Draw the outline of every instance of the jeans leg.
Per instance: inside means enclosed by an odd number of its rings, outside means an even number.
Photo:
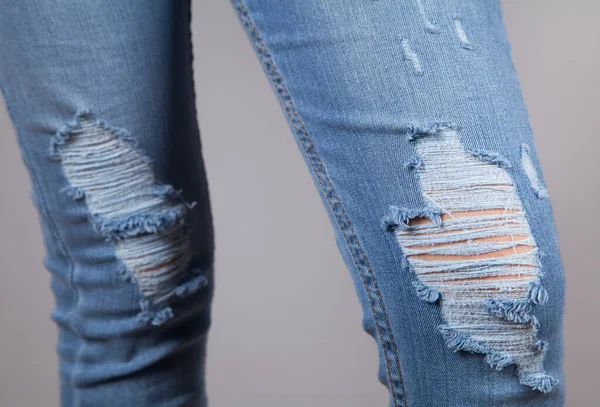
[[[274,88],[332,220],[342,254],[357,287],[364,314],[364,329],[376,338],[380,357],[380,379],[390,390],[390,406],[562,406],[564,401],[561,333],[564,290],[564,279],[551,209],[534,148],[533,138],[503,27],[499,2],[468,0],[366,1],[362,0],[282,2],[275,0],[232,0],[233,5]]]
[[[62,406],[206,406],[203,371],[212,292],[213,232],[194,101],[190,31],[190,6],[188,1],[137,2],[73,0],[50,2],[30,0],[0,2],[0,6],[0,83],[18,138],[24,161],[32,179],[34,201],[38,208],[47,251],[44,264],[51,273],[56,305],[52,315],[58,326]]]

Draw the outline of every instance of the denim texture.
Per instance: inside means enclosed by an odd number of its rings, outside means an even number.
[[[562,329],[564,279],[552,213],[503,25],[500,6],[496,0],[404,0],[307,0],[292,2],[269,0],[232,0],[232,4],[274,89],[332,221],[339,248],[353,280],[363,311],[363,328],[375,339],[379,354],[379,380],[390,389],[390,406],[563,406]],[[213,233],[208,192],[196,119],[189,24],[191,6],[185,1],[123,2],[0,0],[0,82],[33,186],[33,198],[40,215],[56,304],[52,316],[58,327],[62,406],[205,406],[204,366],[213,284]],[[446,260],[425,255],[475,256],[506,249],[515,250],[506,257]],[[503,210],[488,217],[455,219],[455,212]],[[428,233],[442,230],[448,234],[437,240]],[[470,243],[443,247],[455,233],[454,242]],[[531,252],[517,252],[518,244],[533,248]],[[476,240],[511,236],[511,241]]]

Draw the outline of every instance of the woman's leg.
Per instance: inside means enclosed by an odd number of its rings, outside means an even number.
[[[511,59],[498,1],[458,0],[342,0],[321,1],[235,0],[231,1],[273,85],[335,227],[341,251],[357,287],[365,318],[364,329],[376,338],[380,356],[380,380],[390,389],[390,406],[561,406],[564,399],[561,332],[564,283],[551,209],[533,145],[532,134]]]
[[[47,246],[46,266],[51,273],[56,305],[52,318],[58,323],[62,406],[205,406],[203,377],[206,336],[210,321],[213,250],[212,223],[197,127],[193,89],[188,1],[156,1],[150,2],[67,0],[57,2],[0,0],[0,82],[30,176]]]

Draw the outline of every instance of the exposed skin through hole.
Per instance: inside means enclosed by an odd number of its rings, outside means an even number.
[[[478,185],[474,185],[465,187],[465,189],[468,188],[489,187],[505,187],[509,188],[512,186],[508,184],[476,184]]]
[[[514,242],[525,240],[529,237],[525,235],[512,235],[510,236],[499,236],[484,238],[480,238],[472,239],[471,242],[474,243],[497,242],[507,242],[516,241]],[[436,244],[435,247],[443,247],[467,243],[467,240],[457,241],[448,243]],[[424,250],[429,248],[429,246],[424,246],[408,246],[414,249],[424,249]]]
[[[524,245],[516,245],[513,247],[487,253],[472,255],[437,255],[433,254],[411,255],[408,257],[416,259],[430,261],[442,261],[446,260],[453,261],[478,260],[488,258],[494,258],[507,256],[509,255],[526,253],[534,249],[534,246]]]
[[[431,236],[436,235],[453,234],[457,232],[454,230],[445,230],[443,231],[438,231],[434,232],[426,231],[428,232],[423,235]],[[477,231],[489,229],[491,228],[488,226],[486,227],[482,227],[470,228],[467,230],[472,231]],[[504,225],[509,226],[513,226],[516,224],[513,222],[505,222]],[[417,218],[420,219],[422,218]]]
[[[505,280],[522,279],[528,277],[524,275],[516,274],[514,275],[510,275],[487,277],[475,277],[471,278],[453,279],[450,281],[455,282],[469,282],[473,281],[498,280]],[[498,291],[498,288],[489,288],[488,290]],[[430,280],[430,282],[441,282],[436,280]]]
[[[158,326],[174,316],[171,306],[172,299],[191,295],[205,287],[205,276],[201,275],[200,270],[191,266],[192,255],[190,230],[187,226],[188,210],[194,205],[183,200],[181,192],[170,185],[159,182],[155,177],[150,158],[139,149],[134,136],[124,129],[119,129],[94,118],[87,110],[76,113],[75,119],[55,134],[50,143],[51,156],[61,161],[65,178],[69,183],[67,192],[71,193],[74,199],[83,199],[95,228],[99,233],[114,245],[114,256],[120,261],[118,271],[124,279],[136,286],[140,295],[140,322]]]
[[[495,215],[500,215],[511,214],[519,212],[519,210],[513,209],[505,210],[507,209],[493,209],[489,210],[479,210],[456,212],[450,213],[445,213],[441,214],[442,221],[452,219],[458,218],[478,216]],[[431,223],[431,219],[420,217],[409,220],[408,225],[412,226]]]
[[[543,365],[545,342],[537,336],[538,321],[533,314],[534,307],[546,303],[548,295],[541,281],[541,253],[538,249],[515,184],[507,169],[512,164],[499,153],[485,150],[466,150],[455,127],[442,123],[430,123],[425,126],[411,126],[409,134],[416,156],[404,166],[414,169],[420,185],[424,205],[409,207],[390,206],[390,210],[383,223],[387,230],[393,231],[402,251],[402,267],[415,275],[414,286],[419,300],[438,304],[445,324],[438,326],[448,347],[455,352],[485,354],[485,362],[496,371],[513,364],[520,383],[543,393],[549,393],[558,381],[546,372]]]
[[[533,246],[524,244],[515,244],[513,247],[491,252],[474,255],[450,255],[420,254],[408,256],[411,258],[427,261],[459,261],[478,260],[488,258],[495,258],[518,254],[526,253],[535,249]],[[482,216],[512,214],[520,211],[517,210],[493,209],[491,210],[479,210],[448,213],[441,214],[442,221],[452,219],[478,216]],[[522,235],[508,235],[485,238],[472,239],[469,243],[502,242],[517,242],[525,240],[530,236]],[[515,274],[517,275],[495,276],[476,278],[478,280],[493,280],[516,279],[526,278],[526,275]],[[420,217],[409,220],[409,226],[420,225],[433,222],[427,218]],[[440,244],[435,247],[440,247],[464,244],[468,241],[463,241]],[[411,249],[427,249],[427,246],[412,246]],[[466,282],[472,279],[465,279]]]
[[[173,263],[177,263],[177,259],[175,259],[157,265],[149,268],[141,269],[138,271],[143,273],[145,272],[149,272],[153,271],[158,270],[167,266]]]
[[[518,278],[524,278],[523,274],[518,273],[516,274],[505,275],[494,277],[477,277],[461,279],[456,279],[452,281],[471,281],[477,279],[485,280],[486,279],[494,279],[501,280],[506,279],[508,280]],[[517,271],[521,268],[527,267],[527,265],[507,265],[506,268],[512,268],[517,269]],[[433,276],[440,275],[444,276],[447,275],[447,272],[431,272],[426,275]]]

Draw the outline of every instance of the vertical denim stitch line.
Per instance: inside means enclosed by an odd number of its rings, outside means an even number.
[[[368,297],[373,316],[377,324],[378,334],[382,343],[388,376],[389,388],[392,394],[394,406],[399,406],[398,397],[402,400],[404,407],[407,405],[397,349],[385,308],[375,277],[358,238],[355,233],[348,216],[336,193],[332,183],[328,176],[305,127],[299,115],[269,52],[266,48],[260,35],[242,0],[231,0],[244,26],[251,41],[255,47],[259,57],[278,95],[292,126],[299,138],[325,196],[336,219],[351,252]],[[390,352],[395,360],[398,379],[394,379],[390,359]],[[385,326],[381,326],[383,318]]]

